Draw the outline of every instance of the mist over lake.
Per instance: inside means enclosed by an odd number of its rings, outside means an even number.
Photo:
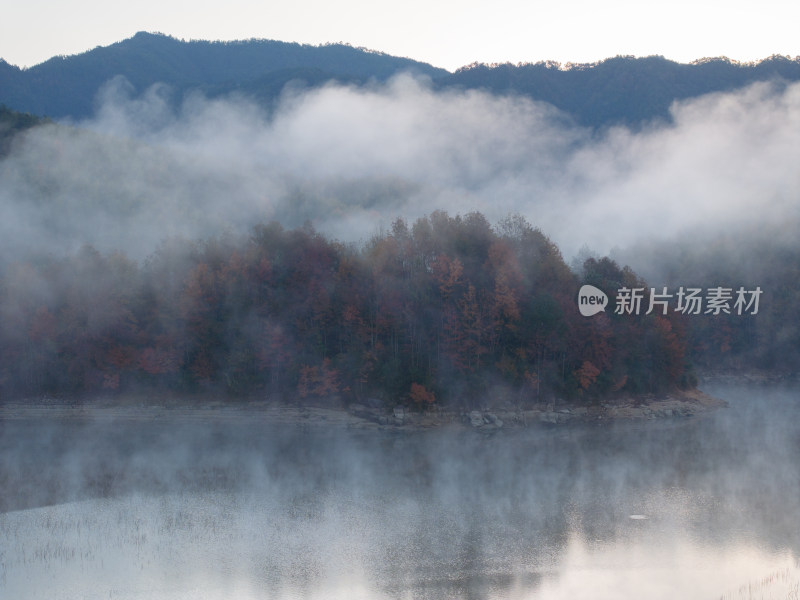
[[[116,598],[476,598],[790,598],[797,593],[800,501],[800,428],[796,386],[746,386],[727,383],[704,387],[731,405],[701,418],[516,429],[487,435],[461,429],[390,433],[319,427],[277,427],[264,423],[223,423],[202,419],[136,421],[86,420],[7,420],[1,423],[0,591],[3,597],[23,599]]]
[[[620,56],[592,64],[474,64],[452,73],[423,63],[343,44],[312,46],[261,40],[220,43],[141,33],[120,43],[21,70],[0,59],[0,598],[16,600],[275,600],[794,599],[800,598],[800,435],[797,368],[800,363],[800,178],[800,59],[777,55],[749,64],[718,57],[681,65],[661,57]]]

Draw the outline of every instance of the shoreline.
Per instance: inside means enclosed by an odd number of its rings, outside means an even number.
[[[401,406],[389,410],[354,404],[344,407],[288,405],[279,401],[249,400],[226,401],[213,398],[191,399],[175,397],[129,396],[122,399],[98,398],[76,403],[45,399],[0,404],[0,423],[7,421],[41,419],[84,421],[165,421],[175,420],[183,422],[256,423],[305,427],[333,427],[366,430],[414,431],[447,427],[457,427],[485,432],[539,426],[554,426],[569,423],[612,423],[622,421],[642,421],[692,418],[726,406],[726,402],[697,389],[676,391],[662,396],[620,397],[589,406],[564,403],[517,408],[509,406],[467,411],[434,408],[425,412],[415,412]]]

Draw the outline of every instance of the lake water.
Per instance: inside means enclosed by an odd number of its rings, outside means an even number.
[[[469,431],[365,432],[173,421],[52,423],[8,420],[0,426],[0,599],[106,599],[351,599],[710,599],[799,598],[800,575],[800,395],[797,388],[716,385],[704,389],[729,401],[731,407],[700,419],[504,431],[490,436]]]

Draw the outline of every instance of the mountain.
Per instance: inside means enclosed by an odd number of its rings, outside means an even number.
[[[176,98],[195,88],[212,97],[239,91],[267,104],[277,98],[286,84],[295,81],[312,88],[333,80],[358,86],[372,80],[382,81],[405,70],[429,77],[437,89],[483,89],[496,94],[518,94],[554,105],[579,124],[595,128],[621,124],[637,127],[653,120],[670,120],[669,109],[674,101],[714,92],[735,90],[757,81],[800,82],[800,58],[772,57],[756,63],[738,63],[725,58],[705,59],[689,64],[676,63],[659,56],[642,58],[616,57],[592,64],[562,66],[551,62],[531,64],[470,65],[451,73],[424,63],[341,44],[315,46],[266,40],[251,40],[231,42],[183,41],[165,35],[141,32],[129,39],[74,56],[53,58],[37,66],[22,70],[0,59],[0,102],[15,110],[57,118],[83,118],[92,115],[97,90],[112,77],[122,74],[132,85],[134,94],[162,81],[176,91]]]
[[[654,119],[669,120],[669,108],[674,101],[695,97],[714,92],[732,91],[758,81],[791,82],[800,81],[800,56],[793,59],[777,55],[755,63],[739,63],[725,58],[703,59],[690,64],[675,63],[659,55],[644,58],[615,57],[590,65],[574,65],[564,68],[556,63],[483,65],[477,64],[460,69],[443,81],[444,85],[470,89],[483,88],[499,94],[514,93],[552,104],[570,115],[580,124],[594,127],[615,124],[638,125]]]
[[[253,40],[234,42],[182,41],[165,35],[140,32],[131,38],[106,47],[99,47],[79,55],[54,58],[28,69],[20,69],[0,60],[0,101],[13,109],[60,118],[66,117],[81,118],[91,115],[96,94],[101,85],[116,75],[123,75],[138,93],[155,83],[163,82],[182,92],[193,88],[210,89],[217,93],[255,85],[256,91],[279,90],[287,81],[309,77],[312,84],[333,79],[362,82],[372,79],[384,80],[404,70],[432,77],[447,75],[446,71],[416,61],[340,44],[316,46],[267,40]]]

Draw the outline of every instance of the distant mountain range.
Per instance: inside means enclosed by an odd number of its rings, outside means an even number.
[[[160,81],[175,90],[177,99],[190,90],[199,90],[212,97],[239,91],[265,103],[275,100],[289,81],[313,88],[332,80],[355,85],[385,80],[400,72],[410,72],[430,78],[436,88],[485,89],[497,94],[519,94],[554,105],[579,124],[596,128],[617,124],[637,126],[655,119],[669,119],[669,107],[674,101],[719,91],[731,91],[757,81],[793,82],[800,80],[800,58],[772,57],[753,64],[741,64],[722,58],[679,64],[661,57],[615,57],[595,64],[564,67],[553,63],[484,65],[470,65],[453,73],[421,62],[342,44],[315,46],[265,40],[251,40],[234,42],[182,41],[165,35],[141,32],[129,39],[74,56],[57,57],[23,70],[0,59],[0,103],[16,111],[58,119],[90,117],[98,89],[111,78],[122,74],[137,93]]]
[[[160,81],[181,92],[198,88],[214,95],[240,90],[262,97],[275,97],[288,81],[305,80],[312,86],[332,79],[360,83],[373,79],[384,80],[399,72],[408,71],[436,78],[449,75],[447,71],[422,63],[340,44],[314,46],[266,40],[252,40],[237,42],[182,41],[165,35],[140,32],[126,40],[70,57],[55,57],[28,69],[21,69],[0,61],[0,102],[15,110],[58,118],[68,117],[81,118],[90,116],[99,86],[115,76],[123,75],[138,92]]]

